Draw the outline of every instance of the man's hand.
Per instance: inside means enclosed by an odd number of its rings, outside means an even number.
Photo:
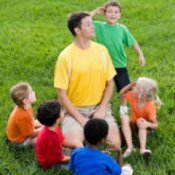
[[[105,117],[106,111],[107,110],[98,108],[96,112],[93,114],[93,118],[95,118],[104,119]]]

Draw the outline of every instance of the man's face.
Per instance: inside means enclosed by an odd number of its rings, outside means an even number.
[[[115,6],[111,6],[107,7],[105,12],[106,22],[109,24],[115,24],[117,22],[121,15],[119,7]]]
[[[81,20],[81,28],[79,29],[80,31],[80,35],[85,38],[90,39],[95,35],[94,33],[94,29],[91,17],[89,16],[86,17]]]

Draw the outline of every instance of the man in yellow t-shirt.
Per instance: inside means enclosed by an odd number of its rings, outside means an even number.
[[[57,90],[60,103],[64,106],[65,110],[65,119],[62,126],[63,132],[65,136],[75,142],[76,146],[83,146],[84,137],[83,134],[83,127],[87,121],[91,118],[98,118],[105,119],[109,125],[109,133],[107,139],[107,143],[118,146],[120,149],[120,137],[118,128],[114,118],[111,113],[110,106],[108,103],[112,95],[113,91],[113,78],[115,75],[115,71],[112,64],[110,57],[107,50],[104,46],[91,41],[91,39],[94,35],[94,30],[90,15],[87,13],[82,12],[78,12],[71,15],[68,19],[68,28],[75,38],[74,37],[74,42],[64,49],[59,56],[55,67],[54,82],[54,86]]]

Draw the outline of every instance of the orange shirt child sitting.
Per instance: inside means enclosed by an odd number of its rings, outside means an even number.
[[[138,129],[138,134],[140,145],[140,154],[143,155],[147,155],[152,153],[151,150],[147,149],[146,150],[147,129],[155,129],[158,127],[158,123],[156,117],[156,111],[158,107],[162,104],[157,94],[158,89],[155,81],[149,78],[144,77],[140,77],[136,82],[137,83],[130,84],[125,87],[121,90],[119,94],[121,98],[122,104],[122,106],[120,106],[120,113],[122,124],[122,129],[127,146],[127,148],[123,156],[124,157],[130,156],[129,155],[133,152],[132,133],[131,126],[135,125]],[[128,103],[130,107],[130,119],[128,116],[128,107],[125,105]]]
[[[9,118],[8,120],[6,132],[7,138],[10,142],[17,145],[22,146],[34,145],[38,134],[41,129],[42,125],[36,120],[34,120],[32,108],[32,104],[36,101],[35,93],[32,89],[31,86],[27,83],[19,83],[11,88],[10,94],[13,101],[16,105],[11,113]]]

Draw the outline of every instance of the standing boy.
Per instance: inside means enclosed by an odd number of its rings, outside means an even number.
[[[74,13],[68,17],[68,27],[74,37],[74,42],[64,49],[59,56],[55,68],[54,85],[57,90],[60,103],[63,105],[66,111],[62,129],[66,137],[72,140],[78,146],[83,146],[84,137],[83,132],[83,127],[90,117],[97,118],[105,119],[109,125],[109,132],[107,138],[107,142],[120,148],[120,137],[118,128],[110,108],[109,101],[112,95],[113,91],[113,79],[115,72],[109,55],[106,48],[101,45],[91,41],[91,39],[94,35],[94,30],[91,18],[89,14],[84,12]]]
[[[109,2],[105,3],[104,7],[100,7],[91,12],[90,14],[92,17],[97,14],[102,14],[106,17],[106,22],[94,21],[93,20],[94,27],[95,25],[96,40],[97,42],[106,46],[112,59],[113,64],[117,73],[115,77],[114,78],[116,87],[118,91],[119,92],[122,88],[130,83],[127,67],[127,59],[126,54],[124,48],[125,45],[130,48],[133,47],[136,52],[138,56],[139,64],[142,66],[146,65],[145,64],[145,60],[142,52],[138,44],[132,35],[127,28],[127,27],[119,23],[118,22],[121,16],[121,7],[119,3],[115,1],[107,1]]]
[[[6,131],[7,138],[10,142],[19,146],[23,146],[34,145],[39,132],[40,131],[42,126],[38,121],[34,120],[33,116],[32,105],[36,100],[35,93],[32,89],[30,85],[27,83],[18,83],[18,84],[12,87],[10,93],[11,97],[13,101],[16,105],[13,110],[9,118]]]

